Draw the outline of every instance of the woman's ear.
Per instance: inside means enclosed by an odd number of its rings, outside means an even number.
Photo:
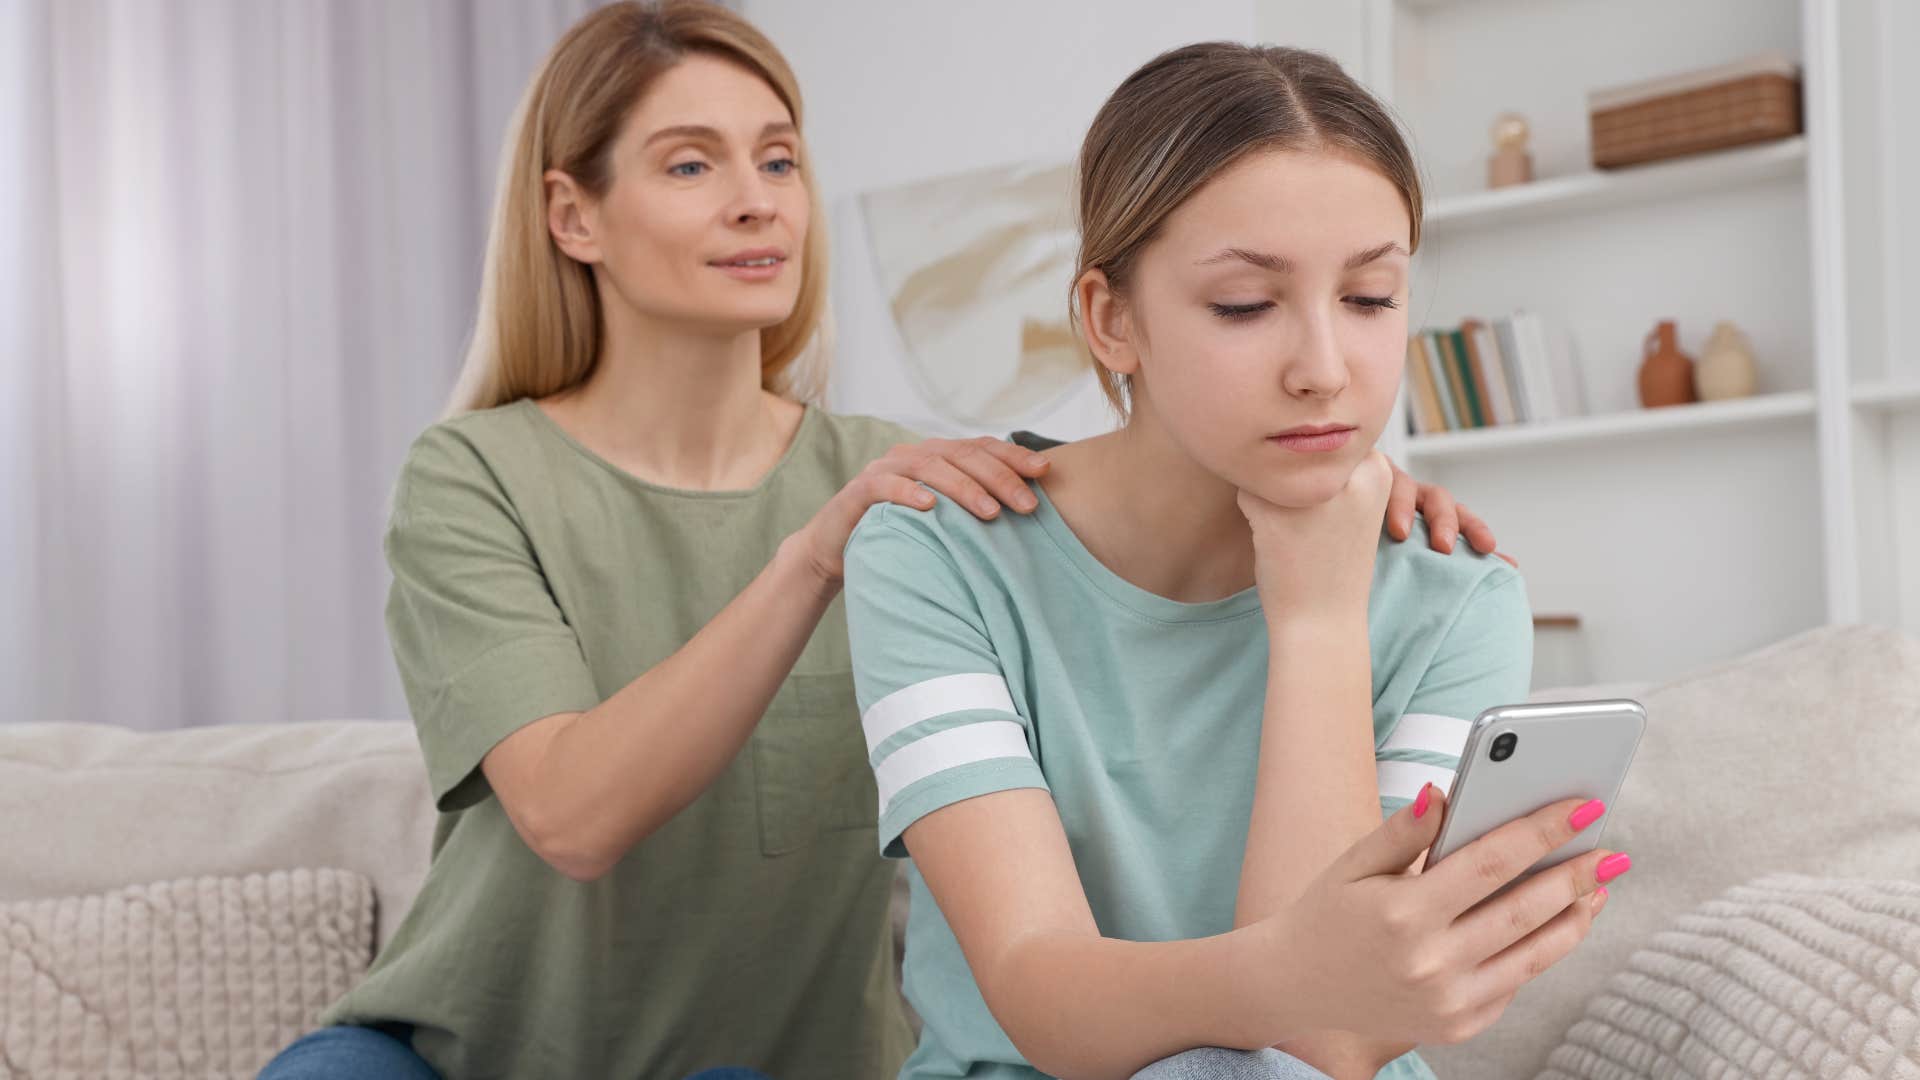
[[[594,228],[595,222],[591,204],[585,193],[569,175],[557,169],[550,169],[543,175],[549,231],[556,245],[564,253],[578,262],[591,265],[601,260]]]
[[[1075,293],[1082,316],[1082,328],[1090,351],[1098,363],[1115,375],[1130,377],[1138,372],[1141,362],[1133,340],[1134,328],[1126,305],[1112,287],[1105,272],[1096,268],[1085,272],[1075,283]]]

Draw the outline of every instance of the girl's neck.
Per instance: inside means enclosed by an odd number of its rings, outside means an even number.
[[[1055,462],[1044,484],[1049,497],[1079,539],[1102,564],[1132,584],[1168,599],[1193,603],[1220,600],[1255,585],[1251,530],[1238,505],[1235,487],[1201,467],[1169,438],[1143,399],[1128,424],[1115,432],[1057,448],[1048,455]]]
[[[573,437],[615,465],[651,483],[692,490],[738,490],[753,487],[783,456],[805,409],[761,388],[760,332],[714,329],[665,320],[638,312],[602,290],[603,336],[594,371],[582,384],[542,400],[539,404]]]

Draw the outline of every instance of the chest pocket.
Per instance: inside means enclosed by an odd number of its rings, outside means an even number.
[[[782,685],[751,738],[762,853],[771,856],[797,851],[824,833],[849,830],[875,831],[877,823],[877,790],[870,768],[850,671],[827,674],[794,674]]]

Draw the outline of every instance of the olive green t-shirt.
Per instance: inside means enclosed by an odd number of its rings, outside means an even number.
[[[592,883],[575,882],[544,863],[518,836],[478,766],[486,753],[514,730],[548,715],[591,708],[679,649],[766,567],[776,549],[867,463],[912,434],[881,421],[806,411],[785,457],[751,490],[701,493],[652,486],[584,449],[529,399],[437,424],[415,442],[398,483],[385,547],[394,577],[386,618],[439,814],[425,886],[364,981],[327,1012],[326,1023],[403,1022],[414,1026],[413,1047],[449,1080],[485,1077],[676,1078],[710,1066],[747,1065],[784,1080],[894,1077],[913,1044],[896,984],[887,908],[894,867],[877,857],[876,794],[856,710],[843,603],[835,600],[745,747],[706,792]]]

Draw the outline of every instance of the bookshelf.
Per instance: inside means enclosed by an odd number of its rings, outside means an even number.
[[[1920,369],[1902,300],[1920,285],[1920,208],[1902,205],[1920,172],[1920,121],[1902,102],[1920,101],[1920,70],[1901,61],[1920,41],[1920,7],[1891,0],[1610,0],[1364,0],[1343,28],[1303,0],[1269,0],[1262,35],[1278,40],[1305,24],[1400,113],[1422,165],[1427,204],[1422,248],[1415,262],[1410,328],[1447,327],[1525,309],[1543,315],[1573,342],[1589,415],[1547,422],[1409,436],[1397,420],[1381,445],[1423,479],[1441,482],[1488,520],[1524,568],[1534,609],[1572,615],[1595,682],[1659,680],[1826,622],[1878,621],[1920,631]],[[1765,50],[1785,51],[1801,68],[1803,135],[1773,142],[1604,173],[1590,166],[1585,99],[1588,91],[1724,63]],[[1683,349],[1697,359],[1715,322],[1730,319],[1752,339],[1761,372],[1757,397],[1643,411],[1634,392],[1642,338],[1659,319],[1677,319]],[[1536,182],[1490,192],[1483,181],[1492,118],[1510,109],[1529,117]]]

